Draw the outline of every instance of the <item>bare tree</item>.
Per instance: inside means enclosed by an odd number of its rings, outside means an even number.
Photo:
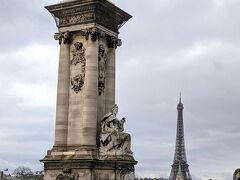
[[[33,177],[33,173],[30,168],[22,166],[21,166],[17,168],[16,168],[13,173],[16,177],[21,179],[24,180],[25,180],[31,177],[32,175]]]

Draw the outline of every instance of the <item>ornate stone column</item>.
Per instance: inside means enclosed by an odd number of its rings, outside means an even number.
[[[134,179],[134,166],[137,162],[134,160],[131,148],[131,135],[124,131],[125,118],[117,119],[117,105],[115,105],[115,69],[116,64],[115,55],[117,46],[121,45],[121,41],[118,38],[119,30],[122,25],[132,17],[108,0],[62,0],[61,3],[45,7],[53,16],[56,21],[59,33],[54,37],[60,41],[60,50],[58,84],[55,142],[53,149],[49,150],[43,160],[45,173],[44,180],[51,180],[69,179],[88,180],[122,180],[125,176],[125,180],[130,180]]]

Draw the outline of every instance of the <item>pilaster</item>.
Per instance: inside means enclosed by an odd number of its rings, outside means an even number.
[[[108,55],[109,59],[107,66],[106,75],[106,88],[105,103],[106,105],[105,109],[105,113],[110,112],[111,108],[114,106],[115,102],[115,82],[116,74],[115,76],[116,65],[115,54],[116,52],[115,47],[111,47],[111,45],[108,51]]]
[[[68,32],[64,32],[66,33],[59,33],[55,34],[55,39],[59,41],[60,46],[59,65],[58,79],[57,94],[56,116],[55,138],[55,146],[59,148],[64,148],[67,144],[68,123],[68,119],[69,97],[69,74],[70,68],[69,64],[70,60],[70,44],[72,40],[72,33]]]

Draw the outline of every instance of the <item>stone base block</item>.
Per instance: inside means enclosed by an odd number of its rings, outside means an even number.
[[[94,171],[90,170],[78,169],[71,171],[71,174],[66,174],[64,173],[60,170],[47,170],[45,171],[44,180],[135,180],[135,177],[134,172],[131,172],[123,175],[119,170],[96,170]]]
[[[68,152],[60,153],[54,152],[49,154],[42,160],[40,161],[44,163],[45,176],[44,174],[44,180],[103,180],[134,180],[135,178],[134,171],[134,167],[137,163],[132,156],[118,156],[92,157],[84,155],[79,155],[78,153]]]

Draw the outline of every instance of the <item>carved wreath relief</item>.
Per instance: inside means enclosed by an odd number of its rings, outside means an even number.
[[[106,114],[103,118],[101,122],[100,144],[100,154],[103,155],[132,155],[131,146],[131,138],[130,134],[124,132],[124,128],[125,118],[122,118],[120,121],[116,116],[118,112],[118,106],[116,105],[115,104],[110,113]]]
[[[84,84],[85,74],[86,59],[85,58],[85,48],[84,48],[82,43],[81,42],[77,42],[74,44],[74,48],[72,52],[73,56],[73,57],[70,63],[74,66],[79,66],[79,70],[80,72],[71,78],[71,85],[73,90],[77,93],[81,91]]]
[[[98,83],[99,95],[100,95],[104,92],[105,86],[105,79],[106,79],[105,77],[106,71],[107,55],[105,47],[102,45],[100,45],[99,48],[98,66],[99,72]]]

